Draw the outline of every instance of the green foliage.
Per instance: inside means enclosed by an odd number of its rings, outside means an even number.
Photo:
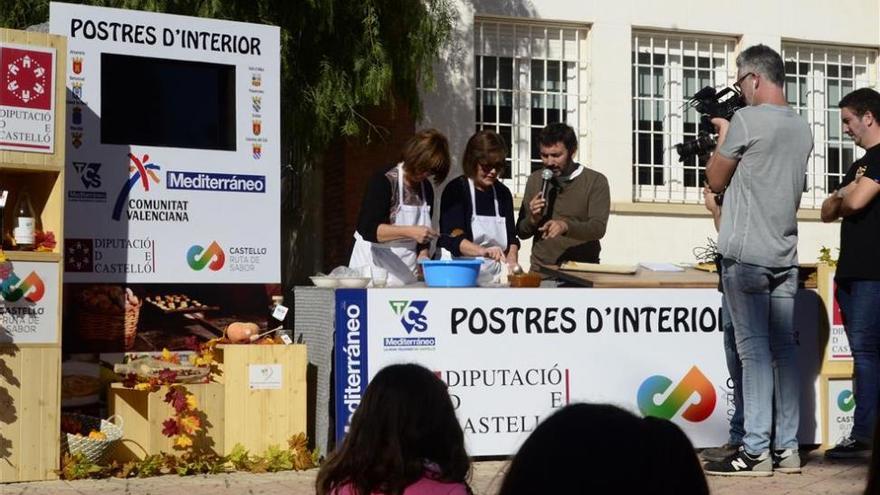
[[[96,477],[104,477],[104,468],[88,460],[84,454],[79,453],[63,455],[61,463],[61,468],[58,474],[62,479],[71,480],[86,479]]]
[[[275,472],[289,470],[305,470],[319,466],[319,454],[317,449],[310,451],[306,448],[308,438],[303,434],[292,436],[288,441],[289,448],[283,449],[277,445],[270,445],[262,455],[252,455],[240,444],[236,444],[229,456],[221,456],[208,452],[187,452],[181,455],[175,455],[166,453],[150,455],[139,461],[131,461],[121,464],[113,462],[105,466],[92,463],[82,454],[63,454],[61,468],[58,472],[63,480],[94,479],[111,477],[124,478],[143,478],[175,473],[181,476],[201,474],[217,474],[230,471],[245,471],[256,473]]]
[[[357,135],[367,131],[367,137],[376,130],[358,110],[366,106],[398,102],[405,103],[417,116],[420,111],[419,88],[433,84],[432,65],[451,32],[455,11],[449,0],[87,0],[80,0],[76,3],[242,21],[281,26],[282,103],[282,143],[285,159],[293,163],[310,163],[338,135]],[[0,26],[18,29],[48,21],[48,0],[0,0]]]
[[[827,264],[832,267],[836,267],[837,263],[837,259],[832,257],[830,248],[824,246],[820,248],[820,254],[818,258],[818,262]],[[838,257],[840,250],[838,247]]]

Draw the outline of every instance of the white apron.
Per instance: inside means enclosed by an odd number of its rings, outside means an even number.
[[[495,215],[476,215],[475,187],[473,180],[468,178],[469,189],[472,207],[471,230],[473,237],[473,243],[485,248],[497,246],[506,252],[508,245],[506,219],[500,214],[497,196],[494,185],[492,187],[493,198],[495,209]],[[503,264],[490,259],[485,259],[481,267],[478,284],[485,285],[498,284],[502,282]],[[451,259],[451,253],[444,249],[441,254],[444,259]]]
[[[355,243],[349,265],[351,268],[378,267],[388,271],[387,285],[391,287],[398,287],[416,282],[418,246],[415,240],[403,239],[380,243],[372,243],[363,239],[359,232],[354,232]],[[426,197],[424,183],[421,184],[422,200],[422,205],[417,206],[404,205],[404,187],[402,162],[397,165],[398,177],[398,209],[391,219],[391,225],[410,226],[422,226],[431,227],[430,206],[425,202]],[[363,275],[370,276],[370,272]]]

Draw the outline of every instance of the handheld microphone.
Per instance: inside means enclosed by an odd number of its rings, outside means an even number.
[[[545,168],[542,172],[542,187],[541,191],[542,197],[545,201],[544,207],[542,211],[542,215],[545,215],[547,210],[548,205],[547,200],[547,196],[549,192],[550,186],[550,182],[553,177],[553,172],[549,169]]]

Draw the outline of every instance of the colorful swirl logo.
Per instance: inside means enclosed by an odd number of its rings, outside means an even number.
[[[129,166],[129,173],[133,173],[123,186],[117,198],[112,215],[113,220],[120,220],[123,208],[131,190],[138,181],[140,181],[145,191],[150,191],[150,181],[159,184],[159,178],[154,171],[160,170],[159,166],[153,163],[148,163],[149,159],[149,155],[144,155],[141,159],[129,152],[128,156],[131,163]]]
[[[42,280],[35,272],[32,272],[22,281],[14,272],[0,284],[0,293],[7,302],[14,302],[19,301],[23,296],[28,302],[35,303],[42,299],[45,293],[45,286]]]
[[[837,398],[837,404],[840,410],[844,412],[849,412],[853,410],[856,406],[854,395],[851,390],[846,389],[841,391]]]
[[[661,404],[655,402],[656,397],[665,393],[673,384],[672,380],[662,375],[655,375],[648,378],[641,384],[637,393],[638,406],[642,414],[666,419],[670,419],[675,416],[693,394],[698,394],[699,402],[689,405],[681,415],[685,419],[692,422],[699,422],[708,418],[714,410],[716,403],[716,394],[712,384],[697,367],[693,366]]]
[[[213,271],[218,271],[224,266],[225,260],[225,253],[216,241],[213,241],[206,249],[198,245],[194,245],[190,247],[187,253],[187,261],[189,265],[193,270],[198,271],[203,270],[206,266]]]

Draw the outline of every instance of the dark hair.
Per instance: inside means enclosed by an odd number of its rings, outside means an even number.
[[[743,71],[756,73],[767,79],[775,85],[782,87],[785,82],[785,73],[784,64],[782,59],[778,52],[767,46],[762,44],[758,44],[750,47],[740,53],[736,59],[736,65]]]
[[[362,401],[353,415],[351,427],[342,444],[322,466],[317,478],[316,486],[318,495],[330,495],[343,485],[349,485],[353,493],[364,495],[376,492],[398,495],[426,474],[425,462],[435,463],[439,471],[431,475],[438,481],[454,483],[466,483],[470,473],[470,461],[464,448],[464,435],[455,415],[454,408],[445,384],[430,370],[415,364],[399,364],[389,366],[379,371],[369,384]]]
[[[493,131],[487,130],[482,130],[475,133],[468,141],[465,150],[462,162],[462,167],[464,174],[468,177],[472,178],[476,176],[477,168],[480,163],[493,164],[501,164],[502,168],[498,169],[498,174],[501,174],[506,156],[506,145],[502,137]]]
[[[839,109],[847,108],[851,110],[854,114],[860,118],[869,111],[875,119],[880,120],[880,93],[870,88],[862,88],[851,92],[844,96],[838,104]]]
[[[539,138],[539,143],[544,146],[548,147],[560,142],[564,143],[566,148],[570,154],[574,154],[578,146],[576,134],[571,126],[561,122],[549,124],[540,131]]]
[[[432,175],[435,183],[439,184],[443,182],[448,174],[450,167],[450,158],[448,140],[441,132],[435,129],[425,129],[417,133],[405,143],[401,156],[404,170],[412,174],[428,173]]]
[[[690,441],[678,427],[669,421],[650,417],[643,419],[615,406],[596,404],[574,404],[563,408],[541,423],[525,442],[512,460],[498,495],[521,495],[541,493],[587,494],[593,493],[709,494],[705,478]]]

